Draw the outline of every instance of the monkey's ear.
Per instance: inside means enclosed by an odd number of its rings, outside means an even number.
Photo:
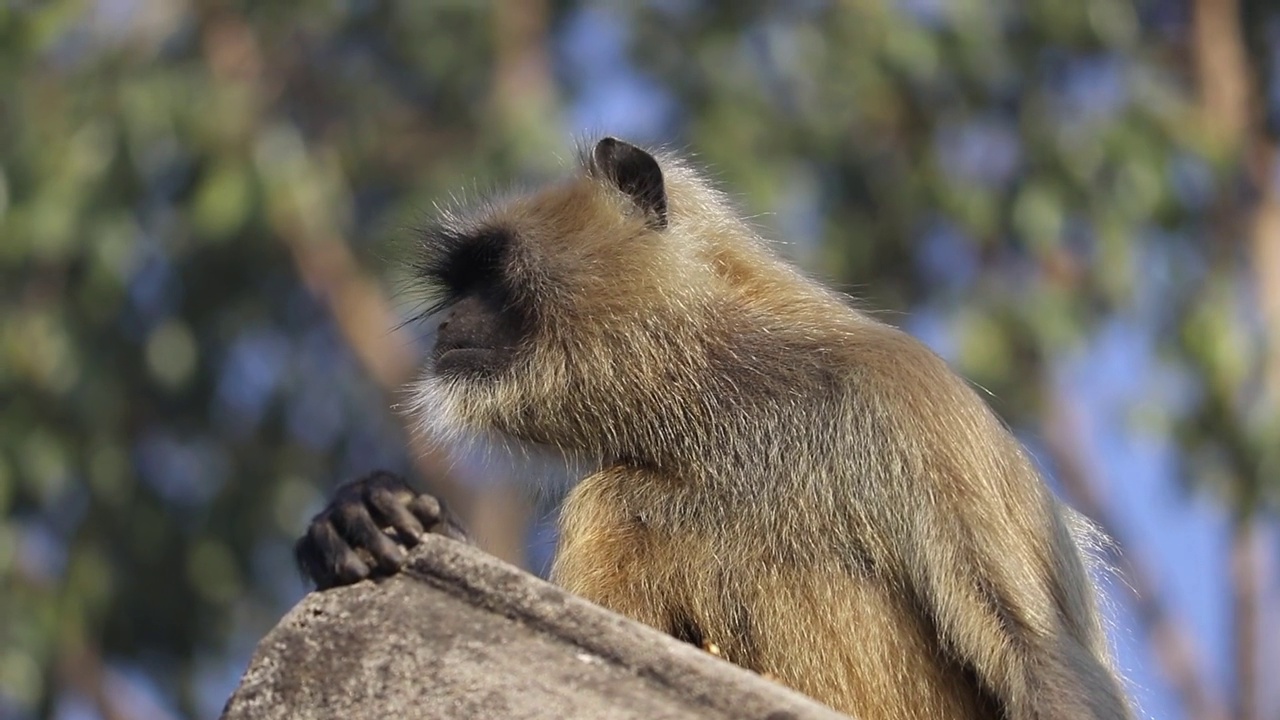
[[[656,159],[647,152],[635,146],[611,137],[605,137],[597,143],[592,154],[594,169],[632,199],[635,204],[651,218],[651,224],[657,229],[664,229],[667,225],[667,198],[662,172]]]

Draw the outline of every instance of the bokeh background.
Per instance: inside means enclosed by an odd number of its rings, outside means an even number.
[[[541,572],[553,545],[553,494],[531,501],[528,474],[443,454],[412,439],[395,407],[430,334],[397,267],[434,200],[550,176],[572,159],[574,140],[600,132],[688,150],[793,259],[929,343],[984,389],[1066,498],[1115,536],[1120,577],[1107,583],[1119,656],[1143,718],[1280,719],[1280,539],[1276,519],[1280,476],[1280,5],[1266,0],[809,0],[790,2],[502,0],[3,0],[0,16],[0,718],[215,718],[260,636],[305,592],[289,546],[335,484],[377,466],[400,470],[454,502],[489,550]]]

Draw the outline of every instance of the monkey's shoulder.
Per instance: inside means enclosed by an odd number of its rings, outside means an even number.
[[[899,329],[879,322],[866,322],[849,331],[833,336],[829,342],[829,355],[831,368],[843,382],[861,394],[887,394],[904,401],[918,400],[938,409],[941,403],[956,402],[968,405],[975,399],[962,377],[940,356],[921,341]]]

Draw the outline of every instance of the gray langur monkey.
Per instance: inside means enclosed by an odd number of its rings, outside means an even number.
[[[429,432],[490,434],[592,458],[594,469],[573,488],[564,505],[552,578],[571,592],[695,644],[715,643],[726,660],[765,674],[861,720],[964,718],[1119,720],[1130,716],[1107,646],[1087,566],[1096,531],[1054,499],[1015,438],[972,389],[919,341],[864,314],[779,259],[711,186],[679,159],[606,137],[584,153],[580,170],[556,185],[467,212],[448,212],[421,238],[416,276],[440,292],[444,316],[414,401]],[[322,588],[395,571],[423,530],[463,536],[437,501],[384,472],[342,487],[296,548],[304,571]]]

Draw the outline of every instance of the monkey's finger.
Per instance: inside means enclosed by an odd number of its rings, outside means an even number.
[[[457,522],[445,520],[429,528],[429,532],[447,537],[460,542],[469,543],[470,539],[467,534]]]
[[[417,495],[408,505],[409,510],[420,520],[429,532],[442,535],[463,542],[471,542],[456,517],[441,500],[430,495]]]
[[[384,470],[379,470],[371,473],[358,481],[357,485],[366,489],[379,488],[394,492],[405,503],[416,494],[405,480],[399,476]]]
[[[407,546],[412,547],[418,545],[420,536],[426,531],[423,525],[406,507],[413,497],[407,490],[397,490],[386,487],[373,487],[368,489],[366,496],[366,503],[373,517],[380,525],[394,528],[398,536]]]
[[[295,546],[295,557],[304,574],[312,580],[318,589],[323,590],[339,585],[355,583],[367,577],[370,569],[343,539],[334,526],[326,520],[317,520],[312,523],[303,537]]]
[[[406,557],[405,550],[388,537],[381,529],[363,503],[350,503],[335,509],[333,515],[335,527],[345,540],[354,548],[365,551],[369,554],[379,570],[389,573],[395,572],[404,564]]]

